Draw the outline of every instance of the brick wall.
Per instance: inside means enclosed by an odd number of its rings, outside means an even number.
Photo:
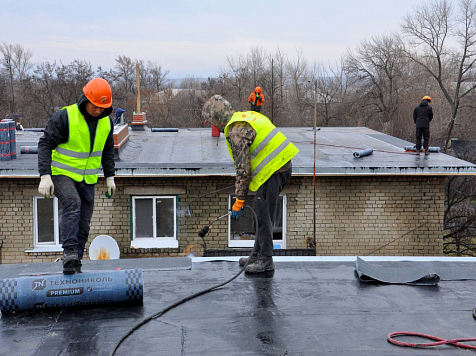
[[[319,177],[316,181],[316,207],[317,255],[405,255],[409,256],[430,255],[442,255],[442,223],[444,200],[444,177],[345,177],[325,178]],[[179,195],[178,209],[182,211],[191,201],[199,196],[233,184],[233,177],[199,177],[194,178],[116,178],[117,193],[112,200],[105,197],[105,179],[100,179],[96,187],[95,210],[91,224],[90,239],[102,234],[113,236],[120,246],[122,257],[182,256],[191,253],[198,255],[203,254],[202,241],[197,235],[197,231],[211,220],[225,213],[228,207],[228,191],[212,195],[191,204],[192,216],[182,216],[178,218],[179,249],[130,249],[131,227],[131,194],[161,193],[165,195]],[[24,251],[33,248],[33,196],[37,194],[38,179],[0,179],[0,240],[4,240],[2,251],[2,263],[17,263],[54,261],[61,253],[28,253]],[[294,177],[286,188],[287,200],[287,248],[305,248],[313,238],[313,185],[311,177]],[[207,248],[227,248],[228,225],[225,219],[215,223],[206,238]]]

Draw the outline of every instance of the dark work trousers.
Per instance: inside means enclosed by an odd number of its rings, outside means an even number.
[[[261,110],[261,106],[253,105],[251,103],[251,107],[250,111],[260,112]]]
[[[422,135],[424,140],[423,145],[423,149],[427,149],[429,145],[429,140],[430,132],[429,128],[416,128],[416,149],[419,150],[421,149],[421,141]]]
[[[257,215],[258,223],[258,236],[257,245],[258,258],[266,259],[273,256],[273,227],[278,205],[280,193],[290,179],[292,172],[292,168],[284,172],[273,174],[257,191],[252,204],[253,209]]]
[[[63,212],[62,216],[61,229],[62,245],[63,249],[77,249],[80,261],[83,256],[86,243],[88,239],[90,227],[90,223],[94,206],[94,184],[87,184],[84,182],[77,182],[67,176],[61,175],[53,175],[52,180],[54,184],[54,193],[61,203],[63,207]]]

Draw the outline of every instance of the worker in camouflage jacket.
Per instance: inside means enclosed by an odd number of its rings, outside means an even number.
[[[243,207],[245,198],[249,191],[255,192],[252,206],[257,216],[258,227],[255,253],[251,257],[246,269],[247,273],[260,273],[274,270],[273,256],[273,227],[280,193],[291,177],[292,169],[291,159],[299,152],[296,146],[285,137],[271,122],[267,117],[255,111],[235,112],[229,102],[219,95],[215,95],[205,103],[202,113],[204,118],[225,134],[228,150],[234,162],[236,171],[235,192],[236,198],[231,211],[232,219],[238,220],[243,214]],[[248,258],[241,258],[239,262],[242,267],[248,262]]]

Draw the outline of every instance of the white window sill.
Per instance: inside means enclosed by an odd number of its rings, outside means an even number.
[[[131,248],[178,248],[178,240],[174,239],[152,238],[136,238],[131,241]]]
[[[230,241],[229,242],[228,247],[233,248],[249,248],[254,246],[254,240],[232,240]],[[280,240],[273,240],[273,248],[276,249],[281,249],[285,248],[284,243]]]
[[[50,245],[52,246],[37,246],[30,250],[25,250],[26,253],[33,253],[52,252],[63,252],[63,248],[60,246],[56,246]]]

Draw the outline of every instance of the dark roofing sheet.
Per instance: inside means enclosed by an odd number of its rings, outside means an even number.
[[[316,134],[317,146],[316,175],[365,175],[388,174],[395,175],[420,174],[427,175],[440,174],[444,175],[461,174],[476,175],[476,165],[441,153],[436,153],[429,156],[417,155],[412,152],[405,152],[404,147],[414,144],[364,127],[324,127]],[[116,176],[194,176],[221,175],[230,176],[236,174],[222,134],[219,139],[212,137],[210,128],[195,129],[181,128],[176,132],[151,132],[148,128],[144,131],[130,131],[129,139],[119,152],[119,159],[116,163]],[[279,129],[301,150],[293,159],[293,175],[312,175],[314,171],[314,136],[313,129],[308,127],[284,127]],[[37,154],[17,154],[17,159],[10,161],[0,161],[0,177],[18,176],[23,177],[37,177]],[[25,131],[16,133],[17,153],[22,145],[36,143],[43,133]],[[372,147],[373,154],[360,158],[355,158],[353,152]]]
[[[117,355],[360,355],[466,355],[471,351],[449,346],[439,346],[430,350],[407,349],[386,342],[387,334],[394,331],[410,331],[426,333],[445,338],[476,337],[476,322],[472,316],[472,310],[476,305],[476,281],[442,281],[436,286],[416,286],[361,283],[356,275],[354,262],[277,262],[275,275],[259,276],[242,275],[225,287],[187,302],[145,325],[127,339],[119,349]],[[134,325],[144,318],[193,293],[223,282],[239,271],[237,262],[195,262],[191,270],[160,271],[154,270],[144,271],[144,306],[109,306],[36,312],[26,312],[0,318],[0,355],[108,355],[116,341]],[[141,268],[140,260],[136,260],[136,267]]]

